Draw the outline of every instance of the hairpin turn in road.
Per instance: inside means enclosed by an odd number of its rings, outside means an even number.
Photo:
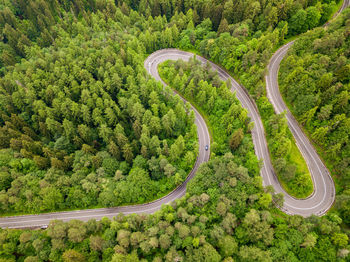
[[[275,188],[276,193],[282,192],[285,196],[285,201],[284,206],[280,209],[289,214],[296,214],[304,216],[308,216],[312,214],[321,215],[325,213],[331,206],[334,200],[335,194],[334,184],[330,176],[328,171],[320,159],[315,150],[284,103],[279,91],[277,81],[279,65],[289,48],[294,42],[290,42],[279,49],[271,59],[268,67],[269,73],[266,78],[268,96],[277,113],[287,111],[287,118],[290,129],[296,140],[297,144],[305,159],[313,179],[314,189],[312,196],[306,199],[296,199],[290,196],[282,189],[273,169],[265,137],[264,129],[262,123],[258,110],[255,103],[250,97],[247,91],[241,86],[227,73],[220,67],[201,57],[196,58],[205,63],[210,63],[214,70],[216,70],[223,81],[230,79],[232,84],[231,91],[235,92],[243,107],[247,109],[250,117],[254,124],[252,132],[253,141],[256,155],[263,163],[261,170],[261,174],[264,186],[271,185]],[[32,215],[5,217],[0,218],[0,227],[5,228],[35,228],[47,226],[51,220],[57,219],[65,221],[76,219],[86,221],[90,219],[94,219],[99,220],[104,217],[112,218],[120,213],[128,214],[135,213],[152,213],[160,209],[163,204],[166,204],[181,197],[185,194],[188,181],[194,176],[200,164],[206,162],[209,158],[210,150],[206,150],[205,146],[210,144],[210,139],[207,127],[204,120],[198,112],[194,108],[199,144],[199,152],[197,160],[194,167],[188,176],[186,181],[169,194],[152,202],[139,205],[71,211]],[[187,60],[193,56],[193,54],[175,49],[164,49],[151,54],[144,63],[146,69],[155,79],[163,82],[159,76],[157,66],[162,62],[170,59],[175,60],[180,59]],[[343,4],[338,13],[350,5],[350,0],[344,0]]]

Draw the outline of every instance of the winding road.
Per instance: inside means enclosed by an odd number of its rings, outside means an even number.
[[[299,149],[305,159],[313,181],[314,191],[307,199],[296,199],[285,193],[281,186],[273,183],[276,193],[282,192],[285,196],[285,201],[284,206],[280,209],[289,214],[298,214],[304,216],[308,216],[312,214],[319,215],[325,214],[332,205],[335,199],[335,188],[334,183],[330,175],[328,170],[320,158],[315,149],[284,102],[279,90],[278,79],[278,73],[281,62],[288,52],[289,48],[294,44],[293,40],[278,49],[270,60],[268,67],[268,74],[266,77],[266,84],[267,96],[273,106],[276,113],[279,114],[286,111],[286,118],[288,122],[288,126],[292,133]],[[335,17],[350,5],[350,0],[344,0],[342,6],[333,17]],[[325,27],[330,23],[328,22],[323,26]]]
[[[51,220],[58,219],[64,221],[68,221],[74,219],[85,221],[92,219],[100,220],[104,217],[112,218],[120,213],[127,214],[140,213],[153,213],[158,210],[161,209],[162,205],[167,204],[183,196],[186,192],[186,185],[194,176],[197,170],[201,164],[209,160],[210,150],[206,151],[205,148],[206,145],[210,146],[210,136],[205,121],[196,109],[192,105],[192,109],[195,114],[195,122],[197,129],[199,148],[198,156],[195,164],[184,183],[183,183],[167,195],[154,201],[148,203],[137,205],[122,206],[113,208],[107,208],[91,209],[72,211],[50,213],[34,215],[29,215],[6,217],[0,217],[0,227],[5,228],[38,228],[47,226]],[[160,81],[165,85],[159,76],[157,68],[159,63],[171,59],[179,59],[175,56],[171,56],[171,52],[168,56],[159,56],[158,51],[149,56],[144,63],[144,65],[147,70],[155,79]],[[185,103],[187,101],[182,98]],[[186,59],[186,56],[181,58]]]
[[[241,104],[248,112],[249,116],[254,123],[254,127],[252,131],[252,136],[256,155],[262,162],[261,174],[264,186],[271,185],[275,188],[276,193],[283,193],[285,196],[284,206],[280,209],[289,214],[296,214],[304,216],[310,216],[311,214],[322,215],[328,210],[334,201],[335,193],[334,184],[326,168],[313,147],[284,103],[278,88],[278,72],[280,63],[293,43],[292,41],[279,49],[271,59],[268,67],[269,73],[266,77],[267,94],[275,109],[276,113],[287,112],[287,118],[290,129],[295,138],[296,142],[306,161],[314,183],[314,192],[308,199],[296,199],[290,196],[282,189],[273,169],[268,149],[263,126],[256,104],[250,97],[247,91],[241,86],[226,72],[222,68],[200,56],[196,56],[203,64],[210,63],[213,69],[217,71],[220,77],[224,81],[230,79],[232,85],[230,90],[235,93]],[[205,145],[210,145],[210,138],[208,130],[204,120],[195,108],[192,107],[195,113],[195,122],[197,129],[199,144],[199,152],[197,160],[194,167],[183,184],[182,184],[166,196],[146,204],[126,206],[111,208],[92,209],[32,215],[5,217],[0,217],[0,227],[5,228],[37,228],[47,226],[51,220],[58,219],[64,221],[68,221],[74,219],[78,219],[84,221],[91,219],[101,220],[105,216],[111,218],[120,213],[126,214],[139,213],[153,213],[161,208],[161,206],[182,197],[186,191],[186,186],[189,180],[193,178],[200,164],[209,160],[210,150],[205,151]],[[194,54],[174,49],[164,49],[153,53],[145,60],[144,65],[148,73],[165,85],[159,76],[157,68],[160,63],[167,60],[175,60],[182,59],[186,61],[191,58]],[[339,11],[340,12],[350,4],[350,0],[344,0],[343,5]]]

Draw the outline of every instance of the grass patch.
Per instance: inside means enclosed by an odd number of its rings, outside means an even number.
[[[302,185],[295,185],[295,182],[293,181],[285,183],[284,189],[292,196],[298,198],[306,198],[310,196],[314,190],[313,184],[310,173],[305,160],[299,149],[296,144],[296,143],[293,136],[291,139],[291,148],[289,156],[289,161],[297,167],[296,174],[296,178],[295,180],[301,179],[300,176],[305,175],[305,177],[303,177],[303,181],[300,181],[300,183],[303,182]],[[304,189],[300,190],[301,186]],[[283,178],[279,179],[283,181]]]
[[[335,168],[331,159],[328,158],[325,149],[313,141],[311,134],[303,125],[299,125],[303,132],[307,137],[316,151],[319,156],[321,160],[327,168],[334,182],[335,186],[336,193],[338,193],[343,190],[343,188],[340,184],[339,177],[335,174],[337,173]],[[281,95],[284,102],[295,119],[297,119],[291,103],[285,98],[284,94],[284,90],[280,82],[280,72],[279,75],[278,80],[281,92]]]
[[[284,178],[282,174],[275,171],[278,179],[283,189],[290,195],[295,198],[299,198],[301,199],[309,197],[312,193],[314,189],[312,179],[306,163],[298,147],[297,146],[294,137],[288,129],[289,137],[291,144],[291,148],[290,152],[286,158],[287,162],[296,166],[296,175],[294,180],[288,181]],[[273,137],[269,137],[266,131],[266,123],[269,119],[265,119],[259,107],[259,103],[257,103],[258,109],[262,118],[264,129],[265,127],[265,133],[268,144],[270,140],[274,139]],[[228,71],[223,68],[227,72],[237,81],[237,83],[243,86],[240,81],[239,75],[235,74],[232,72]],[[196,54],[201,55],[195,50],[183,50]],[[287,42],[291,41],[297,38],[299,36],[295,36],[288,39]],[[210,125],[210,121],[208,121],[208,125],[211,129],[214,128]],[[273,156],[269,151],[272,162],[273,162]],[[188,100],[192,103],[195,104],[191,99]],[[203,113],[206,117],[206,121],[208,120],[207,116]],[[163,80],[165,78],[161,76]],[[197,105],[196,108],[200,108]],[[212,132],[212,130],[209,131]]]
[[[290,157],[290,161],[296,164],[298,168],[297,171],[305,174],[309,173],[309,171],[306,162],[301,153],[294,140],[294,138],[291,147]]]

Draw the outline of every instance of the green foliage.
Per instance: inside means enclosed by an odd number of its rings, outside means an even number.
[[[295,197],[302,198],[308,197],[313,191],[313,185],[309,171],[305,161],[297,146],[293,137],[288,127],[287,121],[284,114],[276,115],[268,115],[272,109],[270,104],[263,97],[258,100],[260,111],[262,114],[263,122],[265,127],[269,149],[271,154],[272,162],[278,178],[286,192]]]
[[[37,212],[67,208],[119,205],[123,203],[138,203],[158,197],[182,181],[191,167],[195,158],[196,140],[192,116],[179,98],[147,76],[143,68],[144,55],[160,48],[169,47],[195,48],[208,57],[240,75],[240,79],[255,97],[264,97],[264,68],[273,51],[287,34],[292,35],[327,20],[335,3],[328,1],[182,1],[135,0],[131,1],[95,1],[31,1],[17,0],[0,2],[0,27],[3,33],[0,49],[1,70],[0,91],[0,206],[1,212]],[[273,195],[262,188],[258,165],[249,132],[247,112],[241,108],[236,98],[209,68],[204,69],[193,60],[188,64],[175,63],[165,74],[174,87],[201,107],[213,128],[214,142],[211,146],[215,153],[209,162],[202,165],[194,178],[189,184],[186,196],[166,206],[153,215],[119,215],[111,220],[105,218],[100,221],[51,221],[47,230],[24,230],[0,229],[0,261],[255,261],[346,261],[349,251],[348,237],[340,227],[342,220],[336,215],[306,218],[285,215],[271,208],[271,199],[281,201],[280,195]],[[319,108],[318,99],[309,99],[310,105],[301,108],[304,122],[313,126],[314,117],[319,114],[321,121],[327,121],[338,111],[330,125],[335,129],[346,119],[347,95],[343,87],[333,88],[329,96],[341,102]],[[335,77],[340,81],[348,81],[348,67],[343,57],[337,61],[338,69],[331,74],[324,73],[315,87],[327,88]],[[338,197],[336,204],[343,219],[349,220],[349,189]],[[258,104],[263,115],[272,116],[273,110],[266,101]],[[314,139],[327,138],[329,130],[317,129]],[[336,42],[330,40],[326,43],[337,47],[346,40],[340,36]],[[276,135],[285,128],[277,116]],[[335,145],[331,150],[336,156],[343,145]],[[298,15],[306,18],[303,25],[294,17]],[[276,146],[273,151],[279,155],[284,154]],[[329,48],[318,43],[318,48]],[[349,48],[340,48],[342,53]]]
[[[230,261],[234,260],[245,261],[283,261],[292,258],[296,260],[319,261],[323,259],[327,261],[335,261],[345,256],[348,245],[348,236],[340,230],[341,219],[335,215],[307,218],[277,214],[270,211],[266,201],[271,197],[270,193],[264,193],[260,183],[256,182],[260,174],[252,175],[250,169],[246,170],[239,163],[239,159],[230,152],[222,156],[214,158],[200,167],[198,173],[188,185],[188,193],[185,197],[165,206],[153,215],[119,215],[111,220],[105,218],[100,221],[92,220],[85,222],[75,220],[65,223],[61,221],[52,221],[47,229],[34,231],[5,229],[0,229],[0,259],[33,261],[37,259],[55,261],[136,261],[145,259],[156,261],[166,260],[171,261]],[[233,188],[228,181],[232,178],[237,179],[237,185]],[[219,206],[225,206],[225,212],[215,212]]]
[[[259,24],[246,18],[244,14],[240,17],[241,22],[230,26],[229,22],[233,22],[232,18],[237,13],[228,11],[232,8],[231,3],[226,2],[224,16],[218,28],[218,32],[211,32],[211,27],[203,25],[207,20],[199,22],[194,28],[189,21],[187,28],[180,33],[181,38],[178,46],[183,49],[198,49],[202,55],[221,65],[227,70],[235,75],[239,75],[241,83],[249,90],[253,98],[264,99],[265,68],[274,50],[284,41],[285,37],[295,35],[317,26],[320,22],[323,15],[328,16],[321,8],[329,7],[328,3],[314,2],[315,6],[303,7],[291,3],[276,8],[272,3],[262,6],[258,3],[241,6],[242,10],[250,6],[257,13],[264,9],[264,16],[258,21],[264,21]],[[272,108],[267,112],[263,112],[266,108],[257,101],[266,130],[271,155],[280,181],[287,192],[295,197],[303,198],[309,196],[313,190],[312,180],[303,157],[297,148],[286,123],[280,120],[281,116],[275,116]],[[211,105],[212,101],[208,100],[202,91],[206,87],[200,84],[200,89],[196,89],[196,82],[191,83],[189,80],[181,78],[170,72],[168,78],[174,80],[175,88],[181,92],[184,96],[199,105]],[[232,131],[229,146],[234,150],[239,144],[242,136],[238,130],[233,131],[231,126],[225,126],[226,130]],[[214,153],[220,152],[222,145],[227,145],[227,141],[223,141],[224,133],[214,138],[215,142],[211,148]],[[272,133],[271,125],[276,125],[286,131]],[[186,93],[179,90],[178,86],[187,81]],[[279,16],[278,9],[283,8],[284,14]],[[228,12],[232,17],[225,16]],[[263,101],[268,106],[272,106],[267,102]],[[206,108],[211,112],[212,108]],[[269,26],[269,30],[264,30]]]
[[[328,166],[339,184],[342,192],[338,197],[339,205],[339,211],[346,223],[350,223],[347,213],[349,204],[347,191],[350,180],[350,168],[349,164],[350,150],[348,141],[350,136],[349,121],[350,114],[349,101],[350,75],[348,70],[350,61],[348,57],[348,52],[350,45],[348,34],[348,24],[350,20],[350,12],[347,10],[326,28],[319,28],[302,35],[295,43],[286,57],[282,62],[279,79],[282,93],[294,114],[300,121],[318,148],[320,153],[326,161]]]
[[[240,156],[252,149],[252,144],[251,137],[249,133],[247,111],[241,108],[238,101],[228,88],[226,83],[221,82],[216,72],[212,71],[208,64],[204,69],[197,59],[191,59],[188,63],[184,63],[181,59],[175,62],[171,61],[167,61],[159,66],[159,70],[161,77],[187,99],[195,104],[200,110],[206,114],[210,126],[213,131],[213,143],[211,147],[212,156],[217,156],[222,155],[232,150],[235,154],[243,163],[247,164],[251,162],[252,166],[257,163],[256,157],[248,158],[240,158]]]
[[[134,24],[140,23],[151,29],[150,37],[156,37],[165,31],[169,41],[174,36],[164,24],[161,28],[134,12],[133,22],[110,2],[105,8],[112,12],[114,18],[107,24],[105,19],[111,15],[105,9],[85,17],[83,9],[65,13],[64,9],[70,10],[72,6],[51,6],[47,12],[48,26],[55,23],[55,45],[44,49],[33,41],[21,63],[7,70],[0,82],[0,131],[1,165],[0,169],[1,191],[0,209],[2,213],[28,213],[100,206],[112,206],[150,201],[162,196],[184,181],[195,162],[197,153],[197,136],[193,118],[181,99],[173,96],[158,83],[146,76],[143,67],[143,62],[148,43]],[[25,10],[16,6],[23,19],[39,23],[35,29],[44,32],[40,21],[42,14],[34,18]],[[65,14],[56,23],[56,12]],[[40,7],[31,2],[37,8],[47,8],[46,4]],[[82,13],[83,17],[76,19],[77,13]]]
[[[63,257],[64,262],[73,262],[78,261],[76,262],[81,262],[85,261],[85,260],[84,256],[80,253],[72,249],[73,250],[68,250],[64,252],[62,257]]]

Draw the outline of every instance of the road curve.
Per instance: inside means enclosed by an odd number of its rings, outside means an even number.
[[[285,203],[283,208],[286,213],[295,214],[299,214],[303,216],[308,216],[312,214],[319,215],[326,213],[333,203],[335,198],[335,188],[334,183],[325,165],[321,160],[313,146],[300,127],[298,123],[285,104],[279,90],[278,79],[278,73],[281,62],[287,53],[289,49],[295,42],[291,41],[277,50],[270,60],[268,67],[268,75],[266,75],[266,84],[267,96],[274,108],[276,113],[279,114],[285,112],[289,127],[296,141],[296,143],[303,156],[306,161],[309,170],[311,174],[314,186],[314,191],[310,197],[302,200],[298,200],[286,194],[280,186],[273,184],[277,192],[283,192],[285,195]],[[335,17],[350,5],[350,0],[344,0],[342,6],[333,17]],[[324,25],[324,26],[328,26],[328,22]]]
[[[341,12],[349,6],[350,6],[350,0],[343,0],[342,6],[340,8],[333,16],[331,20],[325,23],[324,26],[327,26],[332,20],[333,19],[338,16]]]
[[[276,193],[284,193],[285,197],[285,201],[284,206],[280,208],[286,213],[291,214],[298,214],[304,216],[308,216],[312,214],[321,215],[325,213],[333,203],[335,194],[333,182],[328,172],[312,146],[285,105],[279,92],[277,80],[279,65],[289,48],[294,42],[290,42],[278,50],[271,59],[269,66],[269,73],[266,77],[268,96],[274,107],[277,113],[287,110],[287,117],[290,128],[297,141],[298,146],[305,158],[312,175],[315,186],[315,190],[312,196],[304,200],[295,199],[287,194],[281,187],[273,169],[268,149],[263,126],[255,103],[250,97],[247,91],[241,86],[220,67],[197,55],[197,59],[205,63],[211,64],[212,68],[216,70],[223,81],[230,79],[232,85],[230,90],[234,92],[244,108],[248,110],[248,115],[254,123],[252,134],[255,152],[258,158],[263,164],[260,172],[263,179],[263,186],[272,185],[275,189]],[[45,214],[4,217],[0,217],[0,227],[5,228],[35,228],[47,226],[51,220],[58,219],[64,221],[68,221],[74,219],[78,219],[84,221],[91,219],[99,220],[104,217],[112,218],[120,213],[126,214],[141,213],[153,213],[161,208],[162,205],[173,201],[183,196],[186,191],[186,186],[189,180],[193,178],[200,164],[209,160],[209,151],[204,150],[205,145],[210,145],[210,139],[208,130],[204,120],[195,108],[192,107],[195,113],[195,123],[197,126],[197,130],[199,142],[199,154],[194,167],[183,184],[178,187],[167,195],[152,202],[143,204],[110,208],[91,209],[50,213]],[[147,70],[155,79],[160,81],[165,85],[158,73],[157,67],[162,61],[182,59],[187,61],[193,54],[175,49],[164,49],[153,53],[145,60],[144,65]],[[344,0],[343,5],[338,13],[350,5],[350,0]]]
[[[296,199],[287,194],[282,188],[278,180],[271,162],[270,155],[268,149],[263,126],[256,104],[250,97],[246,89],[240,85],[225,71],[220,67],[202,57],[197,56],[197,59],[204,63],[209,63],[213,69],[217,71],[221,80],[226,81],[229,79],[231,82],[231,91],[235,93],[242,106],[248,111],[249,116],[254,123],[254,127],[252,131],[252,136],[256,155],[263,164],[260,172],[263,179],[264,186],[271,185],[274,187],[276,193],[283,193],[285,196],[284,206],[280,208],[286,213],[291,214],[296,214],[304,216],[308,216],[312,214],[321,215],[332,205],[334,198],[334,187],[333,182],[329,175],[325,176],[319,176],[316,172],[323,174],[328,170],[324,167],[319,171],[322,160],[316,163],[307,160],[319,157],[316,153],[310,154],[308,150],[311,145],[304,136],[302,142],[306,149],[303,148],[302,152],[307,161],[312,172],[315,173],[314,180],[317,181],[314,194],[307,199]],[[158,75],[157,70],[152,63],[158,63],[169,59],[173,60],[180,59],[187,61],[194,54],[174,49],[163,49],[152,54],[146,67],[157,80],[161,80]],[[297,122],[291,122],[290,127],[292,131],[299,127]],[[324,183],[328,187],[321,188]]]
[[[199,155],[195,165],[185,182],[165,197],[146,204],[109,208],[92,209],[50,213],[35,215],[30,215],[6,217],[0,218],[0,227],[5,228],[35,228],[48,225],[51,220],[58,219],[64,221],[68,221],[74,219],[85,221],[92,219],[100,220],[103,216],[111,218],[115,216],[119,213],[127,214],[138,213],[152,213],[160,209],[162,205],[181,197],[185,194],[187,182],[193,177],[200,164],[209,159],[209,151],[203,150],[206,144],[210,145],[209,135],[206,124],[198,111],[193,108],[196,116],[195,122],[197,126],[197,130],[199,141]],[[304,200],[296,200],[286,194],[281,187],[272,166],[265,136],[264,129],[258,110],[255,103],[250,97],[245,89],[236,82],[231,76],[218,66],[199,56],[196,57],[203,63],[210,63],[213,69],[217,71],[221,80],[226,81],[230,78],[231,84],[231,91],[235,93],[242,106],[248,111],[249,116],[254,123],[254,127],[252,130],[252,135],[255,152],[258,158],[263,164],[260,172],[263,179],[264,186],[273,185],[277,193],[281,192],[285,194],[285,203],[281,210],[291,214],[309,215],[313,210],[309,210],[310,206],[305,206]],[[163,49],[153,53],[145,60],[144,65],[148,73],[156,79],[164,84],[158,73],[158,65],[167,60],[176,60],[181,59],[187,62],[194,54],[174,49]]]
[[[284,206],[280,208],[286,213],[291,214],[296,214],[304,216],[308,216],[312,214],[321,215],[331,206],[334,198],[334,187],[331,178],[328,176],[330,187],[328,190],[322,190],[317,184],[315,192],[310,198],[304,200],[296,199],[287,194],[282,188],[279,182],[272,166],[269,152],[266,141],[264,129],[256,104],[250,97],[246,89],[240,85],[225,71],[220,67],[203,58],[197,55],[197,59],[204,63],[210,63],[211,67],[218,72],[220,78],[224,81],[231,80],[231,91],[235,93],[242,106],[248,111],[249,116],[254,123],[254,127],[252,131],[252,136],[256,155],[263,164],[260,172],[263,179],[263,186],[272,185],[274,188],[276,193],[283,193],[285,196]],[[168,59],[180,59],[187,60],[194,55],[193,54],[175,49],[163,49],[152,54],[152,57],[157,57],[156,61],[164,61]],[[299,126],[295,121],[291,127],[292,131],[294,126]],[[157,73],[152,72],[152,76]],[[312,170],[315,169],[311,164]],[[318,164],[322,164],[321,160]],[[321,177],[321,185],[323,181]],[[151,64],[147,66],[152,66]]]
[[[184,183],[179,186],[167,195],[152,202],[138,205],[134,205],[109,208],[90,209],[84,210],[70,211],[31,215],[4,217],[0,217],[0,227],[5,228],[37,228],[47,226],[51,220],[59,219],[57,220],[68,221],[74,219],[85,221],[92,219],[100,220],[104,217],[112,218],[120,213],[127,214],[131,214],[135,213],[142,214],[153,213],[161,208],[162,205],[169,203],[183,196],[186,191],[186,185],[194,176],[197,170],[201,164],[209,160],[210,150],[206,151],[205,148],[206,145],[210,146],[210,136],[205,121],[196,109],[192,107],[195,113],[195,123],[197,126],[197,130],[199,145],[199,153],[195,164]],[[144,63],[146,69],[155,79],[161,81],[157,68],[158,64],[164,61],[172,58],[177,59],[175,56],[159,57],[157,52],[148,57]],[[162,81],[164,85],[166,84]]]

